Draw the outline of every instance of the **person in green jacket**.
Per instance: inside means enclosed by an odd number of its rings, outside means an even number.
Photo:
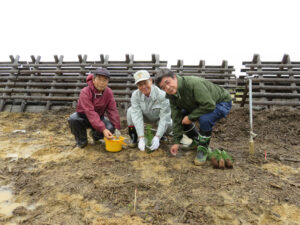
[[[181,76],[174,74],[170,69],[162,69],[155,75],[155,84],[166,92],[166,96],[170,101],[171,111],[171,115],[173,122],[173,128],[174,144],[171,148],[170,151],[172,155],[176,155],[178,151],[180,144],[185,144],[186,136],[187,136],[194,141],[188,142],[190,147],[197,146],[197,153],[194,161],[195,165],[202,165],[206,160],[213,127],[218,120],[227,116],[232,106],[232,100],[229,92],[220,86],[202,78],[194,76]],[[193,122],[198,121],[200,126],[200,130],[198,130]]]

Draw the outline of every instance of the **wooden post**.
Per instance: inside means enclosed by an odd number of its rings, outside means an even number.
[[[177,67],[176,72],[177,74],[182,76],[183,74],[183,64],[184,64],[183,60],[178,60],[177,63]]]
[[[199,65],[198,73],[199,72],[200,72],[200,76],[203,78],[205,78],[205,73],[206,73],[205,69],[206,65],[205,60],[200,60]]]
[[[255,54],[252,61],[253,64],[255,64],[257,65],[254,67],[250,67],[251,70],[255,70],[255,68],[256,66],[257,68],[257,72],[261,72],[263,71],[262,69],[262,65],[261,60],[259,54]],[[261,93],[266,93],[266,90],[264,88],[264,82],[260,81],[259,83],[259,87],[261,87],[260,92]],[[263,78],[264,76],[264,74],[262,73],[258,73],[259,78]],[[264,97],[259,99],[261,100],[259,101],[264,101],[268,100]],[[252,80],[255,81],[255,79]],[[254,73],[253,75],[255,75]]]
[[[12,65],[11,63],[11,70],[14,70],[18,68],[19,60],[20,56],[18,54],[15,58],[11,55],[9,56],[11,60]],[[5,108],[6,100],[5,98],[0,100],[0,112],[4,110]],[[7,84],[5,87],[5,89],[9,89],[9,85]],[[12,73],[11,73],[8,75],[12,77],[15,75]],[[3,93],[3,96],[7,96],[7,94],[5,93]],[[11,82],[9,81],[5,82],[7,83]],[[14,85],[16,82],[15,80]],[[12,104],[13,106],[13,101]]]
[[[78,84],[82,82],[80,79],[80,77],[86,78],[86,75],[84,71],[85,70],[85,66],[84,65],[86,64],[87,60],[87,55],[84,55],[83,59],[81,55],[78,55],[78,59],[80,64],[80,73],[78,78],[77,83]],[[72,102],[72,107],[75,108],[77,107],[77,100],[76,100]],[[74,95],[74,97],[78,98],[79,96],[78,92],[75,92]],[[77,91],[81,90],[80,89],[78,86],[74,89]]]
[[[291,83],[290,84],[291,87],[295,87],[297,86],[295,80],[296,80],[295,75],[291,72],[293,72],[293,67],[286,67],[288,68],[288,72],[290,72],[289,77],[288,79],[293,80],[295,81]],[[290,65],[291,63],[290,56],[286,54],[283,56],[282,63],[284,64],[288,64]],[[296,90],[292,90],[292,93],[297,95],[298,93],[298,91]],[[300,102],[300,98],[296,98],[295,100]]]
[[[59,58],[59,60],[57,55],[54,55],[55,62],[57,63],[56,70],[59,70],[61,68],[63,61],[64,56],[62,54]],[[49,110],[51,107],[51,100],[48,100],[46,104],[46,110]],[[51,90],[55,89],[55,87],[51,85],[50,91]],[[55,73],[54,77],[55,76],[62,75],[59,73]],[[54,95],[51,93],[50,92],[48,96],[52,97]],[[52,84],[56,84],[56,80],[54,80],[53,79]]]
[[[39,63],[41,59],[41,56],[37,56],[37,58],[36,58],[32,55],[31,54],[32,64],[35,64],[34,68],[38,70],[39,68]],[[28,100],[24,99],[21,104],[20,111],[23,112],[25,111],[27,103],[27,101]],[[35,77],[33,76],[40,74],[38,73],[36,74],[32,73],[31,72],[30,77]],[[31,87],[32,86],[28,85],[27,84],[25,89],[31,89]],[[31,96],[31,93],[25,93],[25,96]],[[32,83],[32,81],[31,79],[27,82],[28,84]],[[31,67],[28,68],[31,70]]]
[[[127,77],[129,78],[133,77],[134,73],[133,67],[134,63],[134,55],[132,55],[126,54],[125,56],[125,60],[127,64],[127,69],[133,72],[128,73]],[[125,113],[126,113],[129,107],[129,106],[128,102],[125,102],[124,105],[124,109]],[[128,84],[132,84],[132,82],[130,79],[125,83]],[[127,86],[126,91],[128,91],[131,89],[128,87]],[[130,95],[127,95],[124,97],[129,98],[130,98]]]

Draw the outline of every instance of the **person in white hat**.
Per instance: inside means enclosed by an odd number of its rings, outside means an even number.
[[[144,134],[144,122],[153,123],[157,123],[158,127],[155,135],[152,141],[150,148],[152,151],[157,150],[160,144],[160,140],[165,133],[171,132],[172,128],[171,111],[170,107],[169,100],[165,98],[165,92],[161,90],[156,86],[153,83],[149,73],[145,70],[139,70],[134,75],[135,83],[139,89],[133,92],[131,98],[131,106],[127,112],[127,121],[128,125],[129,135],[131,139],[129,147],[136,147],[138,143],[138,148],[142,151],[144,151],[146,146]]]

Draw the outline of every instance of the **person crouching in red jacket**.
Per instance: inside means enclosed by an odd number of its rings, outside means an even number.
[[[84,148],[88,144],[87,133],[87,129],[91,127],[91,135],[94,141],[94,142],[105,137],[108,139],[113,139],[113,133],[115,132],[119,134],[120,124],[120,119],[115,100],[113,94],[112,90],[107,86],[109,81],[110,75],[109,71],[104,68],[98,67],[94,73],[88,75],[86,79],[88,86],[83,88],[80,93],[76,110],[76,112],[71,115],[68,120],[69,125],[71,132],[75,137],[77,147]],[[104,117],[105,112],[109,118]]]

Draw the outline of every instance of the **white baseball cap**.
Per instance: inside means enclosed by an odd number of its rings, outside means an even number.
[[[140,70],[134,73],[135,84],[136,84],[141,81],[150,79],[150,75],[148,71],[144,70]]]

